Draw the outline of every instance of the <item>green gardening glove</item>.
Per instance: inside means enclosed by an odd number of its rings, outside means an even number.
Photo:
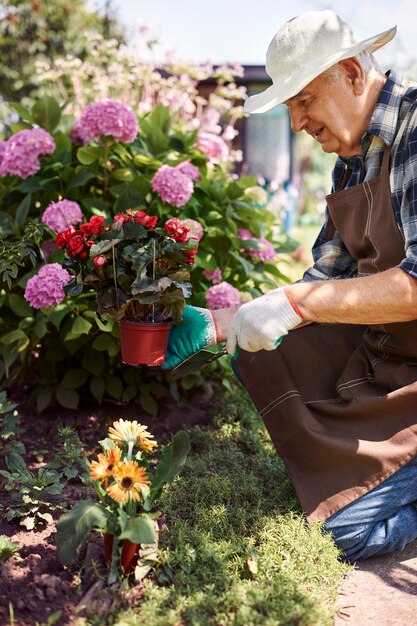
[[[162,370],[168,370],[173,368],[196,352],[206,347],[217,344],[217,337],[216,328],[212,314],[209,309],[202,308],[186,305],[182,315],[183,324],[173,325],[170,332],[165,362],[161,367]]]

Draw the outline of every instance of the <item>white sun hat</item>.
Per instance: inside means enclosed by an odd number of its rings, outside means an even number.
[[[266,57],[266,71],[272,80],[272,85],[261,93],[250,97],[244,102],[244,112],[249,113],[263,113],[293,97],[315,78],[327,69],[341,60],[355,56],[366,49],[373,52],[393,39],[396,33],[396,26],[377,35],[359,41],[348,24],[331,10],[305,12],[284,24],[277,32],[269,45]]]

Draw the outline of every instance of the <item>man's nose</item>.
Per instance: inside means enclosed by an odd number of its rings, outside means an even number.
[[[303,130],[307,123],[308,117],[304,111],[300,107],[296,108],[290,109],[290,116],[291,128],[293,132],[299,132]]]

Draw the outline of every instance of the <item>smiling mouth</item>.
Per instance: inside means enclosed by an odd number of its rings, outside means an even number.
[[[324,127],[322,127],[316,131],[311,132],[312,137],[316,140],[320,139],[319,138],[322,134],[324,130]]]

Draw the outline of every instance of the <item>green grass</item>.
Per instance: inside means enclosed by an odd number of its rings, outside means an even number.
[[[193,449],[181,474],[166,491],[161,508],[166,515],[170,533],[162,533],[159,565],[154,577],[144,580],[144,593],[138,606],[118,615],[114,623],[118,626],[135,626],[140,623],[149,626],[242,626],[263,625],[332,626],[335,600],[341,580],[349,568],[338,560],[338,551],[328,536],[323,535],[319,523],[308,527],[301,512],[290,481],[251,402],[243,390],[237,389],[222,402],[209,427],[189,429]],[[249,572],[248,559],[257,567],[257,573]]]

